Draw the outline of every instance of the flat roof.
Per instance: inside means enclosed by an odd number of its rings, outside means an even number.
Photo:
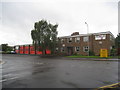
[[[23,46],[34,45],[32,44],[25,44],[21,45],[14,45],[17,46]]]
[[[109,34],[113,36],[114,38],[114,35],[109,31],[105,32],[94,33],[84,34],[75,35],[71,36],[72,35],[66,36],[62,36],[58,38],[65,38],[76,37],[83,36],[94,35],[107,34]]]

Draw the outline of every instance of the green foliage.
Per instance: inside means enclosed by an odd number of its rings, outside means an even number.
[[[103,57],[97,56],[83,56],[79,55],[81,56],[77,55],[72,55],[74,56],[67,56],[65,57],[74,58],[99,58],[104,59]],[[120,58],[120,56],[110,56],[105,59],[113,58]],[[92,60],[94,59],[90,59]]]
[[[13,50],[12,47],[8,46],[8,44],[1,44],[2,50],[2,51],[7,52],[9,52]]]
[[[8,44],[1,44],[2,48],[3,49],[1,50],[6,52],[8,47]]]
[[[111,56],[116,56],[117,51],[114,47],[112,50],[111,48],[110,55]]]
[[[120,47],[120,32],[115,39],[115,47],[118,48]]]
[[[98,56],[83,56],[79,55],[81,56],[77,55],[78,56],[74,55],[72,56],[67,56],[65,57],[76,58],[101,58]]]
[[[34,26],[34,30],[31,31],[31,35],[33,42],[33,46],[34,44],[36,48],[37,47],[40,46],[43,52],[43,54],[45,54],[45,50],[48,49],[50,49],[52,54],[54,54],[57,42],[57,33],[58,35],[57,29],[58,25],[56,24],[57,25],[53,25],[44,20],[42,20],[40,21],[35,23]]]

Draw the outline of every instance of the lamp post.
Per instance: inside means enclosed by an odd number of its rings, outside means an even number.
[[[84,23],[87,25],[87,29],[88,41],[88,57],[89,55],[89,28],[87,22]]]

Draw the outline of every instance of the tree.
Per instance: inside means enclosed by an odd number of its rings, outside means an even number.
[[[8,51],[12,51],[13,50],[12,47],[8,46],[8,44],[1,44],[2,50],[2,51],[7,52]]]
[[[54,54],[56,46],[57,40],[57,33],[58,35],[57,29],[58,25],[57,24],[53,25],[44,20],[40,20],[42,21],[37,22],[34,24],[34,28],[31,32],[31,36],[33,41],[33,45],[35,45],[35,47],[41,47],[41,49],[43,53],[44,55],[46,50],[46,49],[50,49],[52,54]]]
[[[117,50],[113,48],[112,50],[111,48],[110,55],[111,56],[115,56],[117,51],[115,51]]]
[[[2,48],[3,49],[1,50],[6,52],[8,47],[8,44],[1,44]]]
[[[115,46],[116,48],[120,47],[120,32],[115,39]]]
[[[117,50],[117,54],[120,55],[120,32],[115,39],[115,46]]]

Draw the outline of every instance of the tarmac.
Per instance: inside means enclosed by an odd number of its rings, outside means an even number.
[[[118,59],[112,59],[112,63],[111,60],[111,59],[104,61],[100,59],[82,58],[77,58],[57,57],[53,57],[41,58],[40,56],[26,55],[15,55],[11,54],[13,55],[3,55],[3,57],[1,61],[3,60],[4,62],[2,65],[2,78],[1,82],[3,86],[1,87],[6,88],[96,88],[104,86],[109,85],[116,83],[118,83]]]
[[[66,57],[66,59],[77,60],[81,60],[94,61],[120,61],[120,59],[118,58],[110,58],[112,59],[104,58],[72,58]]]

